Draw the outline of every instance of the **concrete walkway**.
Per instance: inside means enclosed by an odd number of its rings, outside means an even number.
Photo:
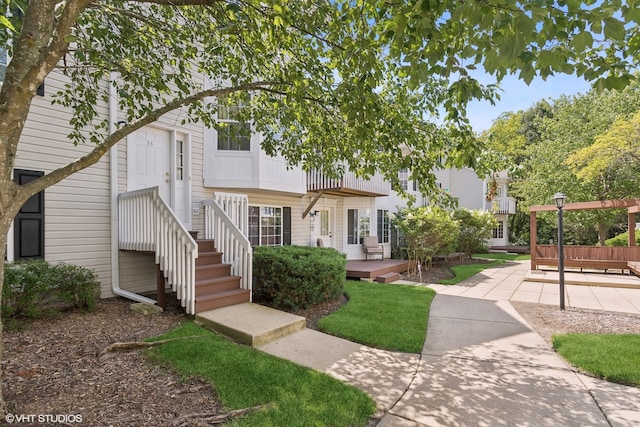
[[[526,281],[529,270],[528,262],[519,262],[489,269],[456,286],[427,285],[439,291],[431,306],[428,332],[422,353],[418,355],[377,350],[311,330],[303,330],[260,347],[264,351],[330,374],[368,392],[377,402],[381,419],[379,426],[599,426],[640,426],[640,389],[622,386],[590,378],[574,372],[518,314],[510,304],[509,300],[554,304],[559,302],[558,285]],[[597,288],[567,285],[567,306],[640,313],[640,289]]]

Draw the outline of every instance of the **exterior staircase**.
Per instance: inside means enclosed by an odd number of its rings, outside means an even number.
[[[222,263],[222,253],[217,251],[214,240],[202,239],[195,239],[198,246],[198,257],[195,261],[196,265],[195,276],[195,314],[206,311],[248,302],[251,300],[251,291],[246,289],[241,289],[240,282],[240,276],[231,276],[231,265]]]

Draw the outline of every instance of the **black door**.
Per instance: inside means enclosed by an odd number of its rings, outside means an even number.
[[[23,206],[17,215],[14,220],[14,259],[44,258],[44,190],[29,199]],[[14,172],[14,179],[19,185],[24,185],[44,175],[42,171],[33,171],[16,169]]]

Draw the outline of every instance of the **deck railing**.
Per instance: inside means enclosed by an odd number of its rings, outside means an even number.
[[[247,237],[248,231],[248,199],[246,195],[226,193],[215,193],[213,200],[205,200],[203,204],[205,209],[205,238],[214,239],[217,250],[223,254],[223,262],[231,265],[231,274],[241,277],[240,288],[252,290],[252,247]]]
[[[154,187],[120,194],[118,198],[119,220],[119,249],[155,252],[155,261],[163,272],[165,277],[188,314],[195,314],[195,260],[198,256],[198,245],[159,194],[158,187]]]
[[[307,173],[307,190],[312,192],[324,190],[328,190],[358,193],[372,195],[389,195],[391,187],[389,183],[385,181],[381,175],[377,174],[371,177],[367,180],[358,177],[352,172],[347,171],[341,179],[330,178],[323,174],[321,170],[314,170]]]

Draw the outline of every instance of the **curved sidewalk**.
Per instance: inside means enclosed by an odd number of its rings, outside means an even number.
[[[559,298],[558,285],[527,282],[528,262],[519,262],[488,269],[460,284],[452,286],[428,285],[438,291],[431,307],[427,337],[421,354],[407,354],[374,349],[312,330],[305,329],[260,347],[263,351],[324,372],[364,390],[374,398],[383,417],[378,425],[384,427],[455,426],[640,426],[640,389],[622,386],[590,378],[573,371],[526,322],[511,306],[510,300],[557,304]],[[640,289],[596,288],[567,286],[567,306],[626,311],[640,314]]]
[[[417,375],[399,402],[390,409],[379,426],[577,426],[640,426],[640,389],[622,386],[588,377],[577,373],[561,359],[512,307],[509,300],[556,304],[559,300],[559,284],[530,283],[525,280],[529,272],[528,262],[508,264],[487,270],[456,286],[430,285],[439,292],[432,304],[427,335]],[[567,306],[604,309],[640,313],[640,289],[597,288],[566,286]]]

